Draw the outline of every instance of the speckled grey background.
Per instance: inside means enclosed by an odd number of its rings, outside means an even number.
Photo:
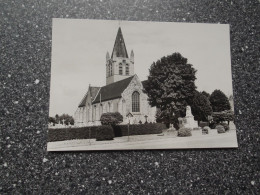
[[[260,182],[259,140],[260,114],[259,90],[260,82],[259,36],[260,6],[258,0],[236,1],[211,1],[207,0],[195,1],[190,0],[160,1],[149,1],[143,0],[129,1],[125,0],[75,1],[50,1],[0,0],[0,129],[1,154],[0,159],[0,194],[259,194]],[[231,27],[231,42],[232,64],[236,120],[239,148],[233,149],[146,151],[82,152],[46,153],[46,147],[50,76],[51,54],[51,23],[53,17],[59,18],[117,19],[128,20],[189,22],[212,23],[229,23]],[[38,78],[39,83],[35,82]]]

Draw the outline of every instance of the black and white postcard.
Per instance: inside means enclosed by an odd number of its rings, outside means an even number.
[[[203,148],[238,148],[236,133],[232,84],[229,24],[214,24],[188,23],[120,21],[75,19],[53,19],[52,44],[51,83],[47,151],[112,150],[176,149]]]

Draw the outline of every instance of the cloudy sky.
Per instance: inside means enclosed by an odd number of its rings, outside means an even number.
[[[193,64],[194,68],[198,70],[196,76],[197,76],[196,85],[199,91],[206,90],[209,94],[216,89],[221,89],[228,97],[232,92],[232,82],[231,69],[230,48],[229,25],[221,24],[201,24],[181,23],[159,22],[144,22],[114,21],[75,19],[53,19],[52,42],[51,86],[50,99],[50,109],[49,116],[66,113],[73,116],[79,103],[87,91],[89,84],[92,86],[101,86],[105,85],[106,75],[106,54],[107,50],[111,56],[111,54],[119,25],[121,26],[128,54],[133,50],[135,57],[135,72],[141,80],[146,80],[149,72],[149,68],[153,61],[156,61],[162,57],[178,52],[188,59],[188,63]]]

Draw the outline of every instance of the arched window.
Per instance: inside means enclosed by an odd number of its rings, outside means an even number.
[[[97,109],[96,111],[96,105],[94,107],[93,118],[92,118],[94,122],[96,119],[96,113]]]
[[[126,64],[125,74],[128,75],[129,75],[129,66],[130,65]]]
[[[111,105],[109,101],[108,103],[108,112],[112,111],[111,110]]]
[[[112,64],[110,64],[109,67],[109,76],[112,76]]]
[[[103,113],[103,106],[104,105],[100,104],[100,118]]]
[[[140,95],[136,90],[134,93],[133,91],[132,98],[132,112],[140,112]]]
[[[123,67],[121,63],[119,65],[119,75],[122,75],[123,73]]]

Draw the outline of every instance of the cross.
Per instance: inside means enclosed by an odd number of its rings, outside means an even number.
[[[64,126],[65,119],[62,120]]]

